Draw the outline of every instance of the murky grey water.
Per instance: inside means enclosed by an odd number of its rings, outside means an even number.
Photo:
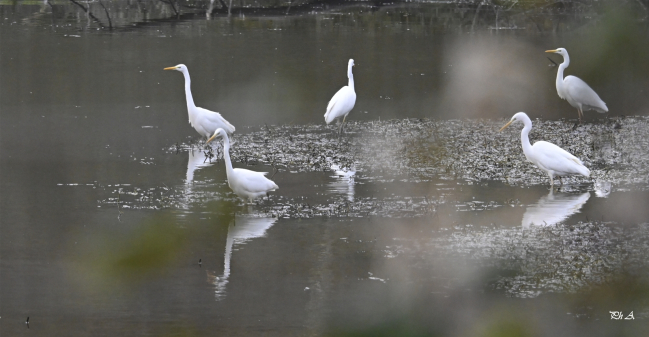
[[[273,11],[240,7],[229,17],[215,1],[211,17],[204,14],[211,2],[166,3],[150,1],[73,2],[0,2],[0,186],[0,335],[25,334],[25,317],[30,317],[29,333],[44,335],[336,335],[355,332],[367,335],[503,335],[505,330],[524,335],[641,335],[649,317],[647,263],[649,252],[649,154],[647,18],[634,21],[601,8],[511,11],[498,7],[464,5],[424,3],[387,5],[305,5]],[[219,111],[237,127],[232,152],[235,166],[271,172],[280,189],[254,205],[245,205],[228,189],[223,163],[215,146],[211,159],[186,121],[182,76],[161,70],[179,63],[189,65],[196,105]],[[534,119],[533,140],[549,140],[577,154],[592,171],[592,178],[569,178],[559,190],[549,191],[547,177],[522,159],[518,126],[499,134],[498,128],[517,111],[526,111]],[[543,50],[566,46],[573,60],[567,72],[584,78],[610,106],[608,115],[586,112],[586,124],[572,130],[577,111],[556,96],[555,71]],[[337,138],[334,126],[325,127],[322,116],[330,96],[344,84],[347,59],[354,57],[357,100],[344,136]],[[633,312],[635,320],[610,320],[613,311]]]

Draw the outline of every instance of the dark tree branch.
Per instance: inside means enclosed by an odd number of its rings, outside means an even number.
[[[173,3],[173,1],[169,0],[171,1],[159,0],[162,2],[170,5],[175,13],[177,17],[178,16],[180,15],[180,14],[176,8],[175,7]]]
[[[98,0],[99,3],[103,8],[106,14],[108,21],[109,25],[109,29],[112,30],[112,21],[110,17],[109,13],[106,7],[104,6],[102,1],[100,0]]]
[[[104,27],[105,27],[98,18],[93,15],[88,9],[76,1],[74,0],[69,0],[73,3],[78,6],[91,18],[103,28]]]

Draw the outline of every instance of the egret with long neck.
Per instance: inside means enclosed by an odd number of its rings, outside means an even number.
[[[221,128],[231,134],[235,131],[235,127],[222,117],[221,114],[202,108],[198,107],[195,105],[191,91],[191,81],[187,66],[180,64],[173,67],[164,68],[164,70],[175,70],[180,72],[184,75],[185,83],[185,91],[189,122],[200,135],[208,138],[213,135],[216,129]]]
[[[585,167],[580,159],[554,144],[544,141],[539,141],[531,145],[529,139],[529,133],[532,128],[532,122],[525,112],[518,112],[513,116],[509,122],[499,130],[502,131],[513,123],[519,121],[525,125],[521,133],[521,141],[524,154],[527,159],[549,175],[552,188],[554,176],[566,176],[580,174],[589,178],[590,173],[589,169]]]
[[[547,50],[546,52],[561,54],[565,60],[559,65],[556,80],[556,88],[559,97],[568,101],[569,104],[578,109],[579,123],[582,123],[583,111],[594,110],[601,113],[609,111],[606,104],[588,84],[579,78],[571,75],[564,77],[564,70],[570,65],[570,59],[567,50],[563,48],[559,48],[555,50]]]
[[[229,186],[235,194],[242,198],[248,198],[251,202],[258,197],[265,196],[268,192],[278,189],[278,186],[272,181],[265,177],[268,172],[258,172],[240,168],[233,168],[229,154],[230,144],[229,137],[224,129],[218,128],[214,133],[207,141],[207,143],[218,137],[223,138],[224,147],[223,152],[226,168],[226,173]]]
[[[347,72],[348,80],[348,85],[341,88],[332,98],[329,102],[326,111],[324,115],[326,124],[329,124],[337,118],[343,117],[343,119],[338,133],[341,134],[346,117],[353,108],[356,100],[356,94],[354,88],[354,80],[352,70],[353,65],[354,67],[354,60],[350,59],[348,63],[348,68]]]

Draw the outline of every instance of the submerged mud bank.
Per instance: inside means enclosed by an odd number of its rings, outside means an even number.
[[[506,120],[447,120],[405,119],[397,120],[362,122],[351,122],[346,125],[346,133],[339,137],[336,126],[314,125],[265,126],[247,133],[235,133],[230,155],[235,165],[254,168],[260,165],[275,168],[277,176],[308,172],[328,172],[341,179],[352,188],[360,183],[419,183],[437,180],[454,181],[461,185],[469,185],[483,181],[497,181],[514,186],[550,185],[548,175],[525,160],[520,141],[520,126],[513,126],[503,132],[497,132]],[[615,191],[648,191],[649,185],[649,119],[645,117],[627,117],[580,125],[576,129],[572,122],[535,120],[530,141],[544,140],[554,143],[579,157],[591,171],[591,177],[575,176],[562,178],[562,192],[595,191],[599,196]],[[298,198],[283,197],[281,191],[270,196],[270,201],[261,203],[264,213],[279,217],[300,218],[319,216],[357,217],[362,216],[402,217],[423,216],[435,211],[436,206],[446,201],[438,195],[405,195],[385,197],[356,196],[352,198],[332,194],[325,204],[306,204]],[[122,187],[111,192],[113,196],[101,203],[116,203],[118,193],[124,206],[134,208],[167,208],[204,200],[224,199],[234,201],[239,200],[231,193],[221,194],[208,187],[216,184],[222,186],[221,191],[227,191],[226,181],[194,183],[189,194],[185,185],[180,188],[164,186],[157,188]],[[166,150],[167,154],[200,153],[198,167],[210,161],[216,164],[208,170],[218,170],[222,150],[219,144],[190,143],[173,145]],[[305,185],[304,194],[323,192]]]
[[[405,119],[396,120],[347,123],[343,136],[338,136],[336,126],[314,125],[265,126],[247,133],[235,133],[230,155],[236,166],[248,167],[254,170],[261,165],[274,168],[279,176],[312,172],[326,172],[339,177],[351,188],[360,184],[406,183],[413,184],[442,180],[464,185],[493,181],[515,186],[549,185],[548,175],[525,160],[520,141],[520,126],[515,125],[502,132],[497,132],[507,120],[446,120]],[[573,122],[534,120],[530,141],[544,140],[554,143],[579,157],[591,171],[591,177],[575,176],[562,178],[562,192],[595,191],[599,196],[615,191],[648,191],[649,184],[649,117],[625,117],[584,124],[574,128]],[[447,201],[438,195],[402,195],[386,197],[330,195],[326,203],[316,204],[305,203],[298,198],[283,197],[280,190],[270,196],[269,202],[260,202],[265,213],[280,217],[301,218],[319,216],[355,217],[372,215],[386,217],[400,217],[423,216],[435,211],[436,206]],[[239,200],[227,189],[225,181],[194,182],[189,193],[187,186],[175,187],[167,186],[142,188],[134,186],[121,187],[112,191],[113,196],[101,203],[115,203],[119,193],[122,205],[133,208],[167,208],[212,199]],[[209,162],[216,163],[209,170],[218,170],[222,161],[222,147],[218,144],[189,143],[172,145],[165,151],[170,155],[180,155],[190,151],[199,162],[197,167]],[[304,186],[304,195],[323,192],[312,186]],[[209,187],[216,184],[222,187],[220,193]]]
[[[615,282],[619,277],[646,278],[649,265],[646,258],[649,254],[649,223],[632,226],[621,226],[615,223],[607,223],[596,221],[588,221],[572,225],[558,224],[551,226],[539,226],[524,230],[508,228],[476,228],[469,226],[457,226],[452,229],[452,233],[431,240],[424,252],[434,252],[436,258],[464,258],[472,261],[481,268],[491,268],[501,271],[491,284],[485,286],[489,289],[503,291],[510,296],[530,298],[545,293],[571,293],[588,291],[597,286]]]
[[[236,144],[231,151],[232,161],[249,164],[263,163],[287,172],[329,171],[333,165],[344,170],[354,170],[371,180],[393,175],[413,182],[435,178],[470,180],[495,180],[514,185],[550,184],[547,175],[526,160],[522,152],[519,127],[515,125],[502,132],[497,132],[506,120],[449,120],[406,119],[398,120],[347,123],[346,134],[338,137],[333,128],[322,125],[264,127],[258,131],[234,136]],[[552,142],[579,157],[591,171],[591,178],[577,176],[564,178],[562,182],[569,184],[605,181],[622,188],[646,190],[649,185],[649,119],[645,117],[627,117],[580,125],[575,128],[572,122],[534,120],[531,135],[531,143],[540,140]]]

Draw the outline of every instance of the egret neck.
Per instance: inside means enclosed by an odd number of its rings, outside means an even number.
[[[559,66],[557,73],[556,82],[556,86],[558,94],[562,99],[566,99],[564,92],[564,70],[569,66],[570,60],[568,54],[566,53],[567,54],[563,55],[564,60]]]
[[[523,118],[522,120],[524,124],[524,127],[521,132],[521,139],[523,151],[528,161],[531,161],[528,155],[528,153],[532,153],[532,146],[529,140],[529,132],[530,132],[532,128],[532,124],[530,119],[528,118]]]
[[[348,85],[349,87],[354,90],[354,82],[352,70],[353,65],[350,61],[350,63],[348,66],[348,80],[349,78]]]
[[[194,124],[194,119],[192,113],[192,111],[196,108],[191,91],[191,81],[189,73],[186,71],[182,71],[185,80],[185,84],[186,104],[187,102],[189,120],[192,125]]]
[[[228,177],[234,177],[234,172],[229,153],[230,145],[229,137],[226,135],[222,137],[224,144],[223,154],[225,162],[226,168],[226,173]]]

